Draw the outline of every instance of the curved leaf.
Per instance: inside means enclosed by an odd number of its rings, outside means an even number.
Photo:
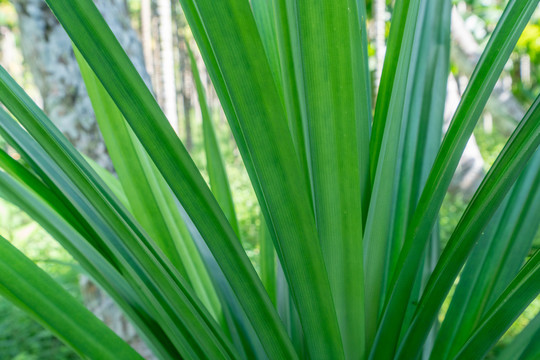
[[[28,313],[37,320],[48,328],[62,340],[82,356],[94,359],[140,359],[144,359],[65,290],[36,265],[15,248],[4,238],[0,237],[0,294]]]
[[[519,124],[477,191],[459,222],[441,256],[427,284],[420,301],[414,318],[399,348],[397,358],[402,359],[407,359],[417,355],[433,323],[436,319],[437,313],[459,272],[484,229],[529,160],[540,144],[540,95],[523,120]]]

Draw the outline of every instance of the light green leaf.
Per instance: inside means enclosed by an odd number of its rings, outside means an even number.
[[[465,345],[454,359],[463,360],[474,358],[483,358],[487,352],[498,340],[525,309],[540,293],[540,251],[537,251],[535,255],[527,262],[517,276],[502,294]],[[526,350],[533,352],[533,348],[539,349],[537,345]],[[523,358],[530,356],[526,353]]]
[[[433,227],[437,219],[439,210],[462,153],[496,82],[522,31],[538,4],[539,0],[510,0],[473,74],[444,139],[413,216],[409,224],[404,244],[397,263],[395,276],[390,284],[392,290],[389,294],[386,306],[379,327],[377,336],[381,349],[387,354],[394,352],[403,317],[420,264]],[[389,340],[394,344],[390,347]]]
[[[336,310],[346,358],[360,358],[365,351],[363,334],[364,320],[364,290],[362,279],[364,269],[362,240],[363,222],[362,204],[367,193],[368,166],[367,159],[371,106],[366,85],[363,81],[368,76],[350,76],[354,73],[365,71],[365,62],[360,33],[361,27],[357,2],[347,0],[315,2],[300,0],[296,2],[298,16],[298,29],[306,106],[310,164],[313,186],[313,194],[316,223]]]
[[[517,178],[540,144],[540,95],[525,117],[519,124],[487,175],[467,208],[443,252],[421,298],[414,318],[398,350],[398,359],[406,359],[416,356],[430,329],[444,300],[476,242]]]
[[[208,174],[212,191],[238,237],[240,233],[231,190],[221,151],[219,146],[211,116],[211,112],[206,100],[205,91],[199,73],[196,61],[193,53],[187,41],[186,45],[190,59],[191,67],[197,91],[203,122],[203,135]]]
[[[47,274],[15,248],[4,238],[0,237],[0,294],[28,313],[42,324],[48,328],[57,336],[76,351],[79,355],[93,359],[143,359],[134,350],[51,278]]]
[[[86,238],[92,245],[106,256],[114,265],[119,267],[131,286],[145,294],[145,300],[152,304],[156,312],[156,317],[178,349],[182,352],[195,354],[208,353],[218,357],[228,357],[227,352],[234,353],[224,335],[181,276],[172,267],[158,247],[151,241],[125,209],[105,186],[80,155],[59,132],[45,115],[7,74],[4,69],[0,67],[0,91],[3,104],[25,125],[27,130],[40,141],[39,146],[10,116],[3,116],[0,125],[9,136],[8,140],[25,160],[36,170],[45,182],[80,221],[91,236]]]
[[[231,286],[236,292],[245,294],[238,299],[260,337],[264,347],[270,353],[276,352],[276,356],[295,356],[290,343],[263,286],[225,216],[186,150],[176,135],[156,102],[92,1],[88,0],[74,2],[65,0],[47,0],[48,4],[68,33],[70,37],[118,107],[130,125],[172,190],[195,224],[218,262]]]
[[[128,125],[120,112],[78,51],[74,50],[95,112],[97,121],[102,133],[114,166],[118,174],[120,182],[129,202],[132,213],[167,256],[182,276],[188,280],[201,300],[217,320],[221,320],[220,305],[208,275],[199,254],[190,237],[186,237],[180,227],[184,226],[170,190]]]
[[[0,173],[0,196],[12,203],[28,214],[58,241],[81,265],[88,275],[92,277],[115,301],[137,328],[139,333],[155,353],[166,359],[176,359],[179,354],[160,326],[153,318],[155,312],[153,307],[148,307],[144,302],[144,296],[132,289],[118,271],[72,227],[74,223],[69,225],[60,218],[58,214],[45,204],[39,195],[30,190],[26,189],[3,173]]]
[[[536,358],[540,355],[540,345],[537,340],[540,335],[540,313],[538,313],[520,333],[518,333],[496,358],[498,360],[512,360],[516,358],[523,360],[532,360]]]
[[[525,261],[540,223],[540,151],[538,151],[516,183],[512,191],[507,197],[505,205],[498,210],[497,215],[493,218],[470,257],[464,269],[438,336],[436,346],[438,350],[431,358],[440,359],[452,358],[466,341],[487,311],[517,274]]]
[[[396,22],[392,24],[391,33],[389,40],[387,58],[394,55],[396,60],[387,60],[392,63],[386,66],[388,75],[383,75],[383,82],[386,76],[393,78],[387,89],[382,83],[378,96],[371,142],[371,162],[372,192],[364,236],[365,284],[365,292],[371,296],[366,297],[366,337],[369,350],[374,339],[385,298],[385,271],[391,240],[390,232],[393,220],[392,213],[394,198],[394,191],[397,185],[399,160],[400,134],[402,132],[404,113],[408,113],[409,105],[406,101],[407,90],[413,82],[413,78],[409,75],[415,67],[414,59],[418,56],[421,24],[419,19],[421,12],[425,7],[425,0],[403,0],[396,3]],[[380,144],[377,149],[378,126],[382,126],[383,133]],[[387,107],[381,108],[382,104],[386,96],[388,102]],[[376,125],[383,121],[382,125]]]

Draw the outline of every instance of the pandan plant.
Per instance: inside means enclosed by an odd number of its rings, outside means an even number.
[[[510,55],[539,0],[509,0],[485,48],[444,137],[442,127],[449,62],[451,0],[395,0],[382,79],[373,105],[367,50],[365,0],[179,0],[230,127],[261,208],[260,271],[256,271],[242,247],[231,192],[196,63],[191,59],[202,110],[209,187],[152,95],[91,0],[45,0],[70,37],[117,176],[105,172],[78,153],[41,110],[2,68],[0,74],[0,134],[20,155],[19,161],[0,151],[0,194],[34,218],[77,260],[88,275],[114,299],[159,359],[463,359],[482,359],[540,292],[540,252],[529,253],[540,218],[540,99],[536,100],[515,130],[475,194],[446,245],[439,250],[438,213],[464,148]],[[0,242],[0,293],[35,317],[83,357],[91,359],[140,359],[138,354],[3,238]],[[503,359],[536,359],[540,356],[538,316],[499,357]],[[447,312],[440,309],[456,283]]]

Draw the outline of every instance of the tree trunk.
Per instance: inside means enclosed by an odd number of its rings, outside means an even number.
[[[43,106],[45,111],[68,138],[77,148],[103,166],[112,169],[105,147],[95,121],[92,109],[71,47],[71,43],[63,29],[52,14],[43,0],[12,0],[16,8],[19,19],[22,52],[26,63],[43,98]],[[140,71],[144,69],[140,43],[135,33],[131,28],[124,0],[97,0],[96,3],[113,31],[119,39],[126,51]]]
[[[21,47],[25,61],[42,96],[44,110],[69,140],[82,152],[110,170],[113,168],[97,125],[89,98],[76,61],[69,38],[43,0],[12,0],[18,15],[21,38]],[[147,359],[154,357],[135,332],[134,328],[125,318],[110,298],[84,276],[81,281],[81,290],[87,307],[92,311]],[[96,5],[145,80],[149,84],[149,78],[144,68],[143,54],[140,42],[131,26],[125,0],[96,0]]]
[[[183,16],[180,4],[176,2],[173,8],[173,16],[175,27],[174,39],[175,41],[175,46],[177,50],[175,54],[179,69],[179,88],[176,95],[178,102],[182,104],[183,134],[184,143],[188,151],[192,151],[193,143],[192,130],[191,111],[193,107],[192,96],[193,92],[191,68],[189,62],[189,57],[187,53],[186,41],[190,41],[186,37],[186,33],[187,25]]]
[[[165,114],[176,133],[178,133],[178,119],[176,98],[175,67],[174,62],[171,5],[171,0],[158,0],[159,31],[161,54],[161,79],[163,86],[163,106]]]
[[[191,151],[193,146],[191,117],[192,101],[189,79],[191,75],[190,69],[189,60],[185,43],[186,39],[182,38],[178,46],[180,63],[181,81],[180,97],[182,101],[183,107],[184,133],[185,145],[188,151]]]
[[[153,48],[152,25],[152,0],[141,0],[141,35],[144,57],[145,64],[149,74],[152,79],[153,75],[154,66],[153,61]]]

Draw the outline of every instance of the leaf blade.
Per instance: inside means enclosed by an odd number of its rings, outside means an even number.
[[[411,290],[415,279],[414,275],[419,266],[430,233],[437,218],[438,211],[462,153],[483,108],[508,58],[516,43],[521,32],[538,4],[538,0],[520,1],[513,0],[509,2],[471,78],[469,85],[455,114],[427,180],[415,212],[408,227],[406,238],[397,263],[396,272],[391,284],[393,290],[389,294],[388,301],[379,328],[377,336],[382,347],[386,347],[385,351],[389,350],[387,344],[388,339],[397,339],[404,312],[404,304],[408,302]]]
[[[126,358],[135,359],[143,359],[134,350],[78,302],[43,271],[16,249],[4,238],[0,237],[0,293],[30,314],[40,322],[51,330],[66,343],[81,355],[91,358],[110,359]]]
[[[540,95],[517,128],[485,178],[466,210],[443,252],[421,298],[414,318],[398,350],[398,358],[403,359],[417,354],[434,320],[439,309],[461,268],[480,234],[496,211],[508,191],[540,144]]]
[[[215,199],[186,150],[170,126],[163,113],[124,52],[93,3],[89,0],[74,2],[63,0],[46,1],[115,102],[177,197],[180,201],[199,230],[218,261],[232,287],[247,294],[239,299],[267,351],[276,352],[276,356],[295,357],[294,351],[257,275]]]

